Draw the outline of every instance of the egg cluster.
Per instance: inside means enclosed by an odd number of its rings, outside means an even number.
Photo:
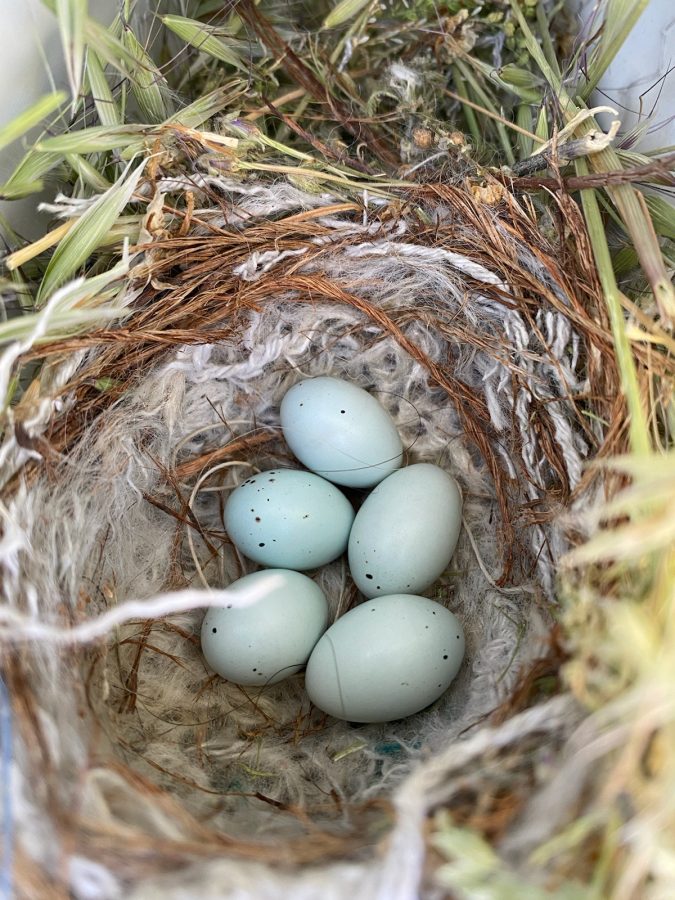
[[[404,450],[393,420],[374,397],[351,383],[330,376],[302,380],[286,393],[280,411],[284,440],[308,470],[276,469],[253,475],[231,493],[225,508],[225,526],[232,542],[246,557],[268,568],[235,581],[228,590],[255,598],[249,602],[207,610],[200,640],[206,661],[218,674],[238,684],[263,686],[283,680],[306,666],[305,687],[313,704],[335,717],[356,722],[384,722],[416,713],[439,698],[458,673],[464,654],[464,631],[455,616],[441,604],[419,595],[444,572],[456,547],[461,521],[461,496],[455,481],[436,465],[416,464],[401,468]],[[346,551],[353,581],[367,599],[328,627],[328,603],[321,589],[302,572],[326,565]],[[336,485],[359,489],[374,488],[355,515],[352,504]]]

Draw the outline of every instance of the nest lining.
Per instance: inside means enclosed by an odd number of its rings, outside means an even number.
[[[452,566],[433,593],[462,619],[467,635],[467,662],[449,692],[429,710],[398,723],[357,727],[331,720],[309,707],[300,675],[259,692],[227,684],[207,671],[198,650],[199,610],[124,623],[93,647],[69,649],[35,641],[13,657],[9,675],[34,712],[24,721],[17,779],[24,813],[18,818],[24,842],[46,871],[53,871],[65,844],[98,849],[95,859],[79,858],[119,892],[150,890],[166,860],[180,867],[166,887],[174,897],[216,868],[229,883],[252,883],[260,862],[302,863],[358,854],[364,891],[389,884],[389,897],[412,897],[422,869],[424,818],[434,806],[467,788],[475,798],[495,793],[494,773],[468,774],[478,760],[509,756],[498,788],[514,795],[512,822],[535,787],[537,748],[559,746],[578,714],[564,697],[491,728],[489,714],[508,707],[523,676],[547,650],[555,562],[570,542],[558,518],[565,504],[593,488],[581,482],[583,459],[620,439],[599,421],[615,421],[614,367],[601,313],[592,321],[598,291],[581,241],[577,257],[559,257],[512,198],[490,210],[459,190],[436,188],[408,198],[408,209],[384,205],[370,217],[327,210],[338,198],[309,195],[287,185],[240,184],[213,178],[199,187],[212,202],[197,212],[191,234],[154,241],[129,291],[133,301],[122,327],[55,345],[71,360],[53,371],[64,406],[34,428],[29,450],[24,437],[9,448],[19,465],[45,440],[54,454],[19,476],[10,511],[20,543],[5,571],[5,600],[23,614],[61,627],[163,592],[201,585],[199,573],[216,588],[251,570],[226,541],[222,521],[223,498],[251,469],[295,464],[279,436],[278,405],[285,391],[301,377],[332,373],[374,391],[396,419],[411,461],[438,462],[458,479],[465,498],[465,525]],[[358,600],[342,561],[316,574],[336,616]],[[46,806],[39,842],[26,832]],[[79,898],[85,878],[72,876],[69,887]],[[194,502],[189,493],[211,467]],[[46,765],[47,779],[37,784],[33,773]],[[94,386],[102,374],[110,381],[106,392]],[[388,852],[363,851],[382,840]]]

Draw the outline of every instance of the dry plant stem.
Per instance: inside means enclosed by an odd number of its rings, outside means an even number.
[[[395,167],[398,163],[398,157],[372,130],[369,125],[361,121],[355,123],[351,111],[339,101],[330,95],[310,70],[283,40],[265,17],[250,0],[242,0],[237,7],[238,13],[272,52],[297,83],[303,87],[307,94],[322,103],[328,104],[333,116],[356,138],[365,142],[372,153],[388,166]]]
[[[448,89],[444,89],[444,93],[451,98],[460,102],[471,109],[477,111],[519,134],[524,136],[537,143],[546,143],[543,139],[502,116],[470,100],[466,97],[459,95]]]
[[[11,272],[15,270],[41,253],[49,249],[59,243],[60,241],[75,223],[76,220],[68,220],[47,233],[41,238],[6,257],[4,263]]]
[[[556,190],[560,187],[570,191],[606,187],[628,183],[656,181],[660,184],[675,186],[675,153],[646,164],[630,169],[621,168],[615,171],[605,171],[594,174],[571,176],[564,176],[559,179],[544,176],[540,177],[532,176],[509,177],[508,173],[499,173],[494,176],[500,180],[508,182],[513,188],[524,191],[540,189]]]

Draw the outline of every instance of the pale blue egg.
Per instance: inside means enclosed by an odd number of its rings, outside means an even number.
[[[245,605],[209,609],[203,621],[201,632],[201,646],[208,666],[224,678],[240,685],[270,685],[282,680],[300,670],[328,625],[328,606],[324,593],[310,578],[298,572],[281,569],[268,569],[245,576],[233,583],[227,588],[235,595],[253,592],[253,599]]]
[[[307,664],[305,686],[312,703],[334,717],[354,722],[386,722],[414,714],[437,700],[447,689],[459,671],[464,656],[465,642],[463,628],[454,614],[435,601],[408,594],[397,594],[368,600],[347,613],[330,627],[316,644]]]
[[[370,597],[406,592],[419,594],[436,581],[448,565],[456,546],[461,526],[462,506],[461,495],[454,479],[438,466],[427,464],[415,464],[399,470],[380,483],[366,499],[357,514],[350,534],[348,551],[351,574],[358,588],[365,596]]]
[[[307,570],[329,563],[345,551],[354,514],[352,505],[337,487],[312,472],[288,469],[278,469],[263,472],[252,476],[230,494],[225,508],[224,519],[227,532],[235,546],[247,557],[263,565],[288,569]]]
[[[400,467],[402,460],[402,444],[395,425],[389,414],[374,397],[353,383],[332,377],[324,376],[304,380],[293,386],[283,398],[280,413],[284,436],[291,450],[305,466],[335,483],[358,488],[371,487]]]

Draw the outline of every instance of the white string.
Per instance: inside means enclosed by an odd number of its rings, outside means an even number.
[[[152,598],[127,601],[94,618],[73,627],[65,628],[49,625],[29,618],[7,607],[0,607],[0,637],[12,643],[17,643],[34,640],[42,642],[63,645],[88,643],[107,634],[114,627],[135,619],[155,619],[204,607],[221,607],[231,605],[239,608],[252,604],[264,594],[281,586],[283,579],[279,574],[270,573],[266,579],[257,581],[254,587],[239,587],[235,592],[227,589],[202,591],[193,589],[159,594]]]

